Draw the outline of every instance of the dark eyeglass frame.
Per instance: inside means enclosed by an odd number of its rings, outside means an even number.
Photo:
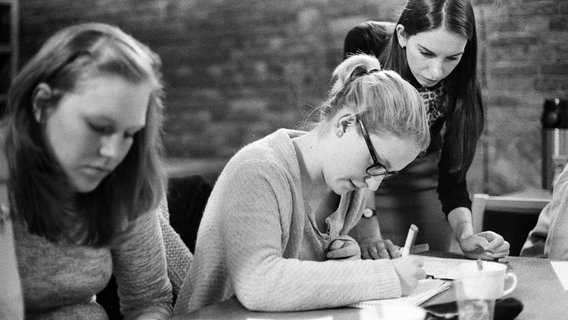
[[[378,158],[374,150],[375,150],[367,130],[361,119],[360,120],[357,116],[357,120],[361,128],[361,131],[367,146],[373,162],[373,164],[366,169],[367,174],[374,176],[384,176],[385,178],[399,173],[399,171],[389,171],[383,164],[378,161]]]

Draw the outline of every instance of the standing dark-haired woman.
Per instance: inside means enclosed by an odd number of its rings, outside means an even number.
[[[484,127],[484,115],[481,94],[476,75],[477,41],[474,12],[469,0],[409,0],[396,24],[366,22],[350,30],[345,39],[344,56],[360,52],[374,54],[379,57],[385,68],[396,71],[418,89],[427,108],[432,141],[425,155],[416,160],[399,174],[385,181],[375,195],[371,192],[363,220],[357,227],[357,236],[364,258],[386,258],[393,255],[393,244],[388,240],[381,240],[375,209],[383,222],[395,229],[387,233],[392,236],[395,243],[402,244],[407,228],[412,222],[420,227],[417,243],[427,241],[433,250],[448,250],[453,235],[464,253],[469,257],[490,259],[508,256],[509,244],[499,235],[490,231],[474,234],[472,226],[471,203],[467,189],[466,176],[475,154],[476,145]],[[390,42],[384,47],[385,38]]]

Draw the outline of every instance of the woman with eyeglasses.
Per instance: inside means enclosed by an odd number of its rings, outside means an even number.
[[[466,176],[474,157],[477,143],[483,129],[484,121],[481,93],[476,76],[477,43],[474,12],[470,0],[409,0],[396,24],[372,21],[365,22],[351,29],[346,36],[344,44],[344,57],[361,52],[376,55],[387,69],[394,70],[418,89],[428,110],[428,118],[432,140],[425,155],[417,159],[397,176],[385,182],[377,192],[369,191],[365,217],[356,228],[355,235],[361,246],[363,258],[376,259],[397,256],[396,246],[391,243],[404,243],[404,233],[412,223],[421,228],[416,243],[427,242],[432,250],[448,251],[454,237],[465,255],[473,258],[494,259],[509,255],[509,243],[496,233],[489,231],[473,234],[471,204],[467,187]],[[379,229],[379,219],[384,223],[383,230]],[[381,240],[381,230],[385,236],[388,240]]]
[[[185,313],[235,296],[247,309],[267,311],[289,311],[336,307],[370,299],[394,298],[411,293],[425,275],[419,259],[410,256],[391,260],[361,260],[359,246],[347,233],[361,219],[365,189],[376,190],[384,177],[400,170],[413,160],[430,142],[426,113],[417,91],[393,71],[382,71],[376,57],[361,55],[348,58],[336,68],[333,74],[334,84],[327,99],[319,110],[320,118],[310,131],[279,130],[243,148],[230,160],[217,180],[204,213],[198,233],[194,260],[176,302],[175,313]]]

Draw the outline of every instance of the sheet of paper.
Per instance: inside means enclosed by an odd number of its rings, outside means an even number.
[[[371,306],[379,306],[393,304],[406,304],[416,306],[418,306],[440,293],[446,290],[450,287],[450,282],[437,279],[425,279],[419,281],[419,285],[411,295],[404,297],[393,299],[371,300],[361,302],[349,305],[351,307],[363,308]]]
[[[444,279],[453,280],[459,278],[459,266],[464,263],[470,263],[475,260],[462,259],[444,258],[433,257],[429,256],[418,256],[424,263],[423,268],[428,276],[432,276],[437,279]]]
[[[563,284],[564,290],[568,290],[568,261],[551,261],[552,266],[561,282]]]

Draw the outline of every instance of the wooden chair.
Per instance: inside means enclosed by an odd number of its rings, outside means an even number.
[[[524,194],[523,193],[501,196],[492,196],[485,194],[474,194],[472,202],[472,211],[473,227],[474,233],[491,230],[498,233],[504,237],[511,245],[510,254],[514,256],[518,256],[528,234],[535,226],[541,211],[551,200],[551,193],[545,192],[533,193]]]

